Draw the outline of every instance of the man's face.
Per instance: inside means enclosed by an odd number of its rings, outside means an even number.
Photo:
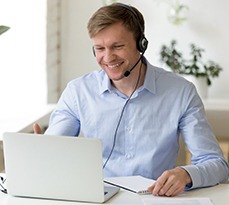
[[[93,43],[95,51],[96,57],[98,63],[104,70],[112,81],[116,81],[122,79],[123,79],[125,71],[130,70],[137,61],[139,57],[139,52],[136,47],[136,42],[133,33],[129,31],[124,27],[122,23],[116,23],[102,30],[92,38]]]

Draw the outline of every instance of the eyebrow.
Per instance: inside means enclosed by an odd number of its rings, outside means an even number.
[[[117,45],[126,45],[126,43],[119,41],[121,42],[115,42],[108,46],[111,47]],[[99,44],[95,44],[94,47],[103,47],[103,45]]]

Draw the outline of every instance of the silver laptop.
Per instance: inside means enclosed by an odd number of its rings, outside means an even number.
[[[94,202],[103,203],[117,193],[119,189],[116,187],[105,187],[103,181],[102,158],[102,145],[100,139],[92,139],[80,137],[56,136],[43,135],[23,133],[4,133],[3,138],[3,143],[5,162],[6,181],[7,191],[10,195],[17,196],[54,199],[63,200]]]

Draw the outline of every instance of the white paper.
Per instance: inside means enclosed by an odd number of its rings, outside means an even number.
[[[109,182],[126,188],[132,190],[136,192],[140,191],[145,190],[155,182],[155,180],[150,179],[142,177],[143,176],[128,176],[126,177],[109,177],[104,179],[104,180]]]
[[[178,198],[170,197],[172,198],[160,197],[142,197],[143,204],[146,205],[213,205],[213,204],[209,198]]]

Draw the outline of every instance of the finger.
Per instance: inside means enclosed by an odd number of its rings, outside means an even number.
[[[183,191],[183,190],[185,187],[185,183],[184,183],[177,178],[177,177],[173,175],[172,174],[166,182],[164,186],[161,190],[159,194],[161,195],[170,196],[174,196],[178,194]]]
[[[155,185],[155,183],[149,187],[148,188],[148,189],[146,190],[151,191],[154,189]]]
[[[175,195],[177,191],[177,187],[173,184],[172,183],[168,189],[168,185],[167,184],[167,189],[164,188],[162,193],[162,189],[159,194],[162,195],[167,196],[171,196]]]
[[[168,189],[166,193],[163,194],[166,196],[175,196],[182,192],[184,189],[184,187],[178,184],[179,185],[174,185],[169,188],[171,189]]]
[[[40,127],[37,123],[34,123],[33,128],[35,134],[41,134],[42,132],[41,128]]]
[[[157,180],[155,183],[152,191],[153,195],[158,196],[156,195],[160,195],[160,192],[167,180],[169,175],[168,176],[168,171],[165,171]]]
[[[154,186],[155,188],[155,182],[154,184],[147,188],[147,190],[152,192],[153,195]]]
[[[173,196],[177,195],[182,192],[185,188],[186,184],[191,182],[191,180],[190,176],[187,172],[187,171],[182,168],[177,167],[179,168],[175,168],[173,174],[168,181],[170,181],[171,184],[172,182],[172,186],[169,188],[165,194],[167,196]]]
[[[176,186],[173,185],[176,183],[176,179],[174,175],[172,175],[172,171],[167,171],[163,174],[166,176],[163,176],[167,178],[166,179],[165,183],[164,183],[162,188],[160,189],[159,194],[160,196],[164,195],[169,196],[171,192],[172,194],[175,188],[176,190]]]
[[[155,196],[162,195],[160,194],[162,187],[163,189],[163,184],[159,181],[157,182],[156,182],[153,191],[152,189],[152,194]]]

